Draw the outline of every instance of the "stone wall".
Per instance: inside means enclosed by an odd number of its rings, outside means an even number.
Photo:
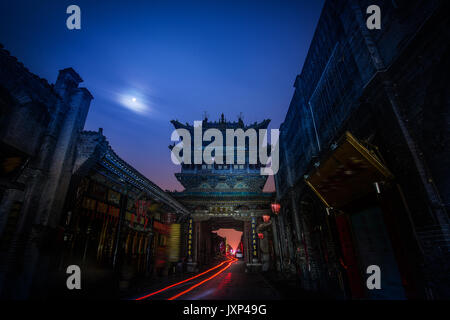
[[[7,227],[9,232],[7,243],[2,251],[0,278],[1,296],[16,298],[25,298],[29,296],[32,285],[39,273],[39,281],[46,281],[41,269],[45,269],[51,262],[48,253],[54,243],[51,239],[55,236],[73,167],[77,139],[84,126],[92,97],[87,89],[77,87],[82,80],[73,69],[69,68],[60,71],[55,85],[51,85],[30,72],[4,49],[0,49],[0,85],[3,105],[0,121],[7,125],[2,127],[0,138],[4,164],[19,154],[25,160],[19,172],[14,176],[2,176],[1,187],[4,194],[0,204],[0,233]],[[14,221],[8,220],[13,204],[21,204],[18,218]]]

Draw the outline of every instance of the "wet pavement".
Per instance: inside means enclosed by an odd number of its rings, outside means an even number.
[[[153,285],[149,287],[140,295],[134,296],[133,299],[142,297],[146,299],[157,300],[175,299],[180,300],[276,300],[282,298],[278,291],[267,281],[261,273],[249,273],[245,272],[245,262],[239,260],[234,262],[226,269],[227,263],[211,271],[205,271],[203,275],[199,275],[190,280],[186,276],[180,283],[174,280],[169,283],[167,282],[163,285]],[[167,288],[168,285],[173,285],[173,287]]]
[[[282,298],[277,291],[270,285],[260,273],[245,273],[245,262],[241,261],[238,261],[229,268],[215,278],[205,283],[182,296],[178,299],[185,300],[274,300]]]

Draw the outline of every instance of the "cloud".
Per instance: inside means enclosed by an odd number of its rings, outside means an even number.
[[[138,114],[143,115],[149,115],[151,112],[150,102],[141,95],[134,93],[129,93],[127,94],[118,94],[117,96],[117,100],[120,104],[122,106]]]

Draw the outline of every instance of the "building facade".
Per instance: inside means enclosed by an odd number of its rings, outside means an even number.
[[[301,72],[293,83],[295,90],[285,120],[280,129],[280,169],[275,178],[277,197],[282,209],[273,225],[280,239],[277,254],[283,268],[293,271],[304,289],[330,293],[338,297],[372,299],[449,298],[449,222],[448,211],[450,184],[448,157],[450,143],[448,73],[444,72],[449,66],[449,37],[448,30],[449,20],[443,8],[444,1],[409,2],[403,1],[376,1],[382,10],[381,30],[369,30],[366,25],[366,8],[374,2],[349,0],[345,1],[326,1]],[[369,290],[366,285],[367,268],[372,265],[380,266],[383,290]]]
[[[36,276],[41,272],[39,267],[47,263],[51,250],[52,240],[56,234],[71,176],[77,140],[83,128],[92,97],[87,89],[78,87],[82,80],[74,70],[69,68],[60,71],[56,83],[51,85],[30,72],[4,49],[0,49],[1,131],[1,156],[2,166],[0,212],[0,228],[2,248],[0,261],[0,285],[2,297],[24,298],[28,296],[35,280],[45,278]]]
[[[169,194],[161,189],[118,156],[111,148],[100,128],[99,132],[83,131],[78,141],[74,169],[65,205],[63,218],[60,223],[64,228],[64,247],[58,255],[62,266],[75,264],[82,266],[85,273],[95,272],[95,282],[97,286],[103,278],[105,282],[114,280],[114,275],[118,274],[119,281],[118,285],[119,289],[126,289],[134,280],[154,275],[166,275],[171,271],[170,262],[170,254],[179,250],[179,237],[175,238],[174,229],[177,221],[189,215],[189,211]]]
[[[83,266],[85,275],[91,279],[93,287],[103,276],[106,282],[111,272],[122,273],[124,267],[128,267],[128,274],[145,274],[154,270],[159,261],[162,268],[167,268],[167,248],[172,225],[178,218],[189,214],[186,208],[124,161],[112,150],[102,133],[83,131],[92,96],[86,88],[78,87],[83,79],[71,68],[60,70],[55,84],[51,84],[28,71],[23,64],[1,47],[0,52],[0,297],[8,299],[44,298],[62,286],[66,292],[66,267],[71,264]],[[136,200],[148,200],[145,212],[137,214]]]

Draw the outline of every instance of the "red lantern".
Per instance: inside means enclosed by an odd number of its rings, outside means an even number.
[[[278,215],[281,207],[281,205],[277,203],[272,203],[271,206],[272,212],[277,215]]]
[[[265,213],[262,217],[264,222],[266,223],[270,221],[270,216],[266,214]]]
[[[258,235],[259,239],[263,239],[264,238],[264,234],[262,233],[258,233]]]

